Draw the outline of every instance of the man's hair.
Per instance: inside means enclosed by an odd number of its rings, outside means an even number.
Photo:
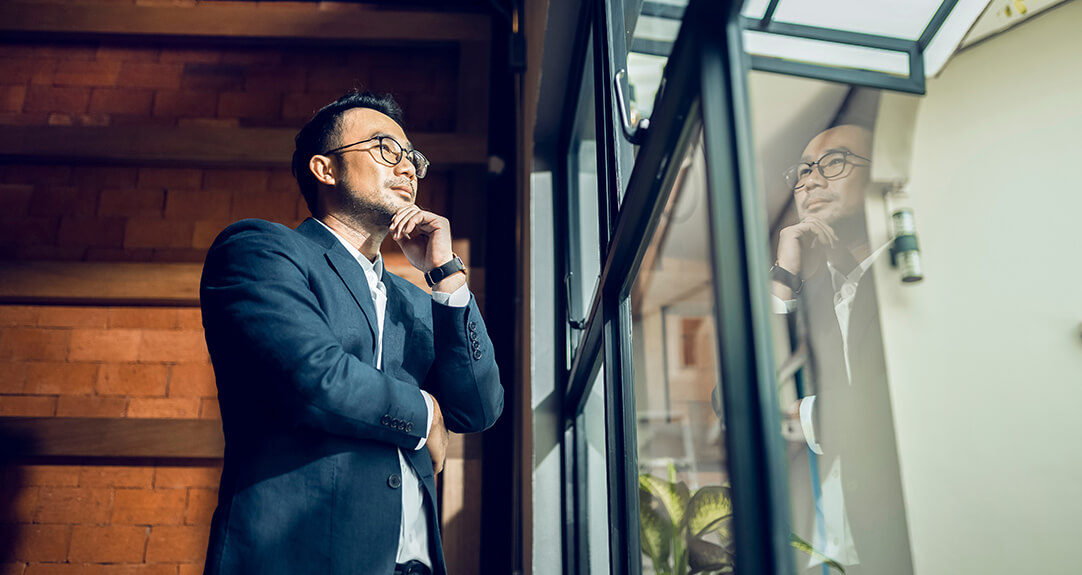
[[[379,95],[371,92],[353,90],[320,109],[298,133],[295,139],[295,149],[292,159],[292,171],[310,212],[314,215],[316,211],[318,182],[309,167],[311,158],[339,145],[339,140],[341,133],[341,118],[346,111],[357,108],[368,108],[384,114],[404,128],[402,118],[402,111],[399,105],[390,94]]]

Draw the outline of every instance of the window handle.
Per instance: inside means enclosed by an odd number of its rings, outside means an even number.
[[[634,145],[641,145],[645,139],[650,124],[649,119],[645,118],[640,119],[633,127],[631,121],[628,111],[629,105],[625,99],[623,92],[623,79],[626,74],[625,70],[621,69],[616,74],[614,80],[614,86],[622,131],[625,138]]]
[[[571,285],[573,276],[573,272],[568,272],[565,276],[566,308],[568,323],[572,330],[583,330],[585,327],[585,319],[579,320],[574,319],[572,312],[572,290]]]

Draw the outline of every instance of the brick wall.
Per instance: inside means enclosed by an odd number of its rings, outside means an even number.
[[[314,111],[353,86],[394,93],[405,110],[409,131],[446,132],[455,130],[457,52],[443,47],[328,47],[103,41],[72,43],[0,42],[0,130],[3,125],[278,127],[298,128]],[[50,161],[0,164],[0,260],[200,262],[215,235],[233,220],[254,216],[296,226],[308,213],[283,159],[283,167],[256,169],[191,165],[103,165]],[[193,575],[201,572],[210,517],[216,502],[219,461],[101,461],[79,458],[10,466],[3,476],[6,516],[0,517],[0,538],[10,534],[10,556],[0,557],[0,575]],[[197,308],[101,307],[0,305],[0,416],[219,419],[213,379]],[[450,172],[433,171],[420,188],[419,203],[440,213],[449,213]],[[268,9],[297,4],[268,3]]]

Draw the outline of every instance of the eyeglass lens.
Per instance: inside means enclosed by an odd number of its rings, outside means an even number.
[[[403,154],[414,165],[417,177],[422,178],[426,176],[428,165],[428,161],[420,152],[413,150],[406,152],[402,146],[394,138],[384,137],[379,139],[380,152],[383,160],[393,165],[395,165],[402,160]]]
[[[803,188],[814,167],[818,170],[821,176],[828,180],[839,177],[843,174],[848,163],[845,152],[831,152],[821,157],[818,161],[811,163],[801,163],[788,170],[785,175],[789,186],[796,191]]]

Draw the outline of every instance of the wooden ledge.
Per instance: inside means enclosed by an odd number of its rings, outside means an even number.
[[[222,458],[224,450],[221,420],[82,418],[62,418],[0,417],[0,437],[14,444],[20,444],[20,453],[10,454],[20,457],[60,457],[175,458],[193,459]]]

